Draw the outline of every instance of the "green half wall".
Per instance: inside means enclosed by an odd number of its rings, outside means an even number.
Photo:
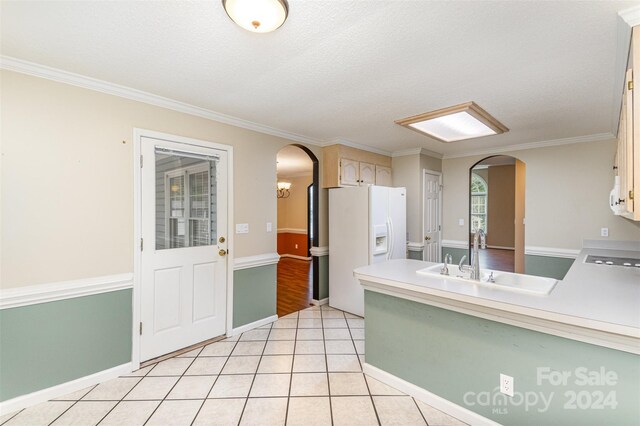
[[[465,408],[505,425],[637,425],[640,418],[640,356],[517,327],[371,291],[365,291],[365,339],[367,363]],[[514,397],[509,397],[499,392],[500,373],[514,377]]]
[[[67,382],[131,362],[132,328],[132,289],[127,289],[100,294],[1,310],[0,315],[0,402]]]
[[[271,316],[276,315],[277,265],[273,264],[234,271],[233,296],[233,328],[237,328],[242,326]]]

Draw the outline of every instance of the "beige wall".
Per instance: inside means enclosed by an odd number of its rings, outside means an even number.
[[[608,196],[613,184],[612,167],[616,141],[607,141],[575,144],[518,151],[503,153],[521,159],[526,165],[526,180],[525,211],[526,217],[525,246],[577,249],[582,248],[582,239],[600,239],[600,227],[609,227],[609,240],[640,240],[640,224],[613,215],[608,205]],[[444,239],[466,241],[468,237],[468,172],[470,167],[486,156],[443,159],[444,208],[443,223]],[[458,218],[464,218],[465,226],[458,226]]]
[[[276,232],[266,233],[266,222],[277,223],[275,188],[276,180],[276,153],[292,141],[94,91],[3,70],[1,76],[2,202],[1,287],[6,288],[129,272],[133,271],[133,128],[141,128],[231,145],[234,150],[234,200],[235,216],[229,223],[250,223],[250,234],[235,235],[235,256],[240,257],[276,251]],[[320,245],[327,245],[327,195],[324,189],[320,194]],[[321,147],[308,146],[321,161]]]
[[[278,179],[293,183],[290,190],[290,196],[286,198],[279,198],[277,201],[278,217],[278,229],[288,228],[291,229],[307,229],[307,187],[313,183],[312,175],[293,178],[280,178]]]
[[[502,166],[492,166],[484,170],[488,170],[488,201],[487,244],[491,246],[507,247],[514,248],[514,242],[515,198],[515,165],[504,165]]]
[[[406,228],[409,242],[422,242],[422,224],[421,189],[420,164],[419,155],[407,155],[409,156],[392,157],[392,181],[394,187],[405,187],[407,204],[406,206],[407,216]]]
[[[423,217],[422,206],[422,199],[423,169],[435,171],[441,171],[442,160],[431,157],[421,154],[392,157],[392,168],[393,186],[398,187],[405,187],[407,191],[407,226],[408,242],[413,242],[420,243],[423,241],[422,228]]]

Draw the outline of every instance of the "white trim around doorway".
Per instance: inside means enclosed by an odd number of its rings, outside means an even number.
[[[443,179],[442,172],[426,169],[422,170],[421,201],[422,212],[421,217],[421,226],[422,234],[421,238],[424,238],[425,232],[425,228],[424,224],[425,218],[425,189],[426,175],[428,174],[438,176],[439,178],[438,182],[439,186],[439,197],[438,201],[439,205],[438,218],[438,240],[439,248],[437,261],[440,262],[442,257],[443,237],[442,223],[443,205],[443,196],[442,192],[443,186]],[[424,260],[424,241],[423,243],[423,258]]]
[[[140,294],[141,276],[141,257],[142,253],[140,249],[142,235],[141,170],[141,138],[146,137],[177,143],[226,151],[228,156],[228,164],[227,171],[228,175],[227,228],[226,232],[227,238],[227,285],[226,324],[225,328],[228,335],[232,330],[233,308],[234,235],[231,231],[234,216],[233,195],[233,146],[181,136],[143,129],[133,128],[133,149],[134,213],[134,236],[133,245],[134,261],[132,305],[133,311],[132,320],[132,353],[131,370],[136,371],[140,365],[140,336],[139,331],[141,298]]]

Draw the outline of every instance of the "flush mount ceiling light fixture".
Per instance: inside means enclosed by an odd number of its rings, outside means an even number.
[[[280,27],[285,21],[288,14],[288,4],[286,0],[222,0],[223,6],[229,17],[237,24],[241,27],[251,32],[264,33],[273,31]]]
[[[444,142],[451,142],[504,133],[510,130],[473,101],[462,104],[433,111],[395,121],[395,123]]]

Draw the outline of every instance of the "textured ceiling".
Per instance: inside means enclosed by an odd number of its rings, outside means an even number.
[[[617,12],[639,2],[568,2],[304,1],[291,0],[288,20],[279,30],[268,34],[252,34],[236,26],[226,15],[219,1],[54,1],[2,1],[1,54],[126,86],[324,142],[341,139],[391,152],[419,147],[450,155],[472,150],[612,132],[616,70]],[[507,134],[444,144],[394,124],[394,120],[471,100],[475,101],[511,129]]]

